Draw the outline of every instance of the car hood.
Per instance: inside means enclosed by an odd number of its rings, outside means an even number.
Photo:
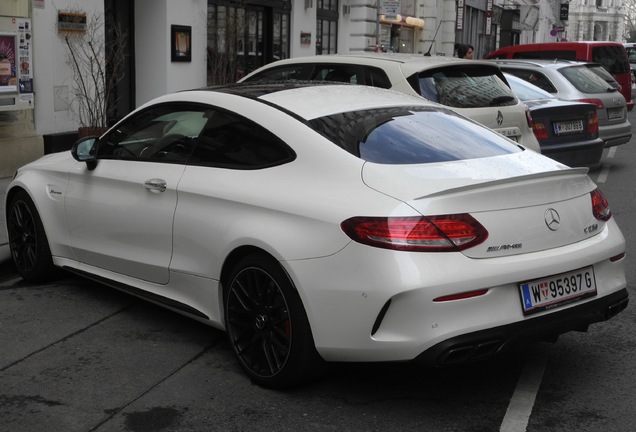
[[[464,251],[465,256],[480,258],[514,255],[550,249],[579,242],[602,231],[604,224],[592,215],[590,192],[597,187],[588,176],[585,168],[570,168],[530,151],[526,151],[509,155],[455,162],[409,166],[366,164],[363,169],[363,179],[368,186],[403,201],[424,215],[436,215],[469,213],[485,227],[489,234],[486,242]],[[554,218],[554,212],[561,223],[555,231],[549,227],[547,217]]]

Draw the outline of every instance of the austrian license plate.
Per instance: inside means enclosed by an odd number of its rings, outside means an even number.
[[[607,111],[608,119],[624,118],[623,117],[623,108],[608,108]]]
[[[578,133],[584,130],[583,120],[575,120],[577,121],[572,121],[554,122],[554,131],[557,135],[561,134]]]
[[[516,128],[510,128],[496,129],[496,133],[497,132],[502,135],[517,142],[519,141],[520,132],[519,128],[514,127]]]
[[[526,282],[519,284],[523,311],[524,315],[529,315],[543,311],[560,307],[580,300],[587,297],[595,296],[597,292],[593,266],[589,266],[578,270],[549,277]]]

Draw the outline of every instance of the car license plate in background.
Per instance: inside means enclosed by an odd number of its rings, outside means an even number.
[[[556,135],[562,134],[583,132],[583,120],[578,120],[574,121],[554,122],[554,130]]]
[[[504,136],[514,141],[519,142],[519,137],[521,134],[520,128],[514,127],[512,128],[507,128],[495,129],[495,131]]]
[[[608,119],[612,119],[623,118],[623,108],[608,108],[607,111]]]
[[[587,297],[595,296],[597,292],[593,267],[589,266],[578,270],[549,277],[526,282],[519,284],[524,315],[530,315],[539,312],[559,307]]]

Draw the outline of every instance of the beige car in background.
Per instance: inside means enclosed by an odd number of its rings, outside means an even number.
[[[443,105],[490,128],[528,148],[540,152],[540,146],[533,132],[528,108],[515,96],[498,66],[494,62],[443,57],[430,57],[407,54],[381,53],[365,53],[356,54],[339,54],[292,58],[278,61],[260,68],[243,78],[240,82],[302,80],[336,81],[391,89],[420,96]]]

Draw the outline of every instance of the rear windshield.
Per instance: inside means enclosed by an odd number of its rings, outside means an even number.
[[[418,73],[417,80],[408,80],[418,86],[413,88],[422,96],[427,99],[454,108],[477,108],[516,105],[518,101],[512,91],[499,77],[496,70],[492,68],[476,67],[465,67],[458,68],[446,68]]]
[[[628,57],[629,62],[632,63],[636,63],[636,47],[634,46],[627,46],[626,49]]]
[[[593,94],[606,93],[614,89],[609,83],[595,72],[587,67],[580,65],[582,66],[566,67],[559,69],[560,73],[565,76],[567,80],[571,83],[580,91],[584,93]]]
[[[592,65],[588,65],[588,68],[594,72],[598,75],[613,88],[617,89],[619,88],[619,84],[614,78],[604,67],[599,65],[597,66]]]
[[[592,48],[592,62],[600,63],[604,68],[612,74],[622,74],[630,72],[630,66],[624,48],[619,46],[600,46]]]
[[[310,126],[327,138],[350,153],[366,161],[384,164],[417,164],[474,159],[508,154],[522,151],[513,142],[492,131],[450,111],[441,111],[425,107],[392,107],[336,114],[311,120]]]

